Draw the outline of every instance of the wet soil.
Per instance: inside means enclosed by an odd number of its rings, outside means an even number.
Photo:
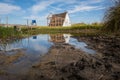
[[[79,37],[78,40],[81,41],[85,41],[90,47],[88,48],[92,48],[96,50],[97,50],[98,53],[97,53],[93,55],[85,56],[80,59],[75,63],[77,64],[72,63],[62,68],[62,72],[64,75],[63,79],[66,80],[120,80],[120,38],[118,37],[102,37],[98,36],[100,37]]]
[[[14,61],[23,56],[22,52],[18,51],[18,54],[10,55],[5,55],[1,50],[0,55],[0,80],[120,80],[120,38],[118,37],[103,37],[98,36],[100,37],[78,37],[76,38],[80,41],[84,41],[85,42],[89,45],[88,48],[92,48],[97,51],[96,54],[88,54],[80,50],[74,48],[74,46],[62,43],[55,43],[55,45],[51,47],[50,51],[39,60],[37,64],[31,65],[31,68],[24,74],[14,74],[7,72],[4,68],[4,67],[9,66],[11,66]]]

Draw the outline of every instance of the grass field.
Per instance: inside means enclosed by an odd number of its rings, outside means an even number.
[[[16,31],[12,28],[8,27],[0,27],[0,39],[7,39],[5,38],[9,39],[7,38],[11,39],[14,38],[18,38],[23,37],[23,33],[21,32]]]
[[[13,29],[15,28],[10,27],[12,28],[8,27],[9,28],[5,27],[0,27],[0,38],[4,38],[2,39],[7,38],[11,38],[18,37],[16,38],[23,37],[24,37],[28,35],[32,35],[43,34],[49,34],[54,33],[52,34],[59,33],[68,33],[80,35],[88,35],[86,36],[95,35],[102,35],[111,34],[108,32],[103,32],[103,26],[97,25],[99,26],[89,25],[81,25],[83,26],[79,25],[74,25],[70,27],[49,27],[45,26],[47,27],[41,27],[43,26],[36,27],[31,29],[31,28],[22,27],[21,30],[22,31],[17,31]]]

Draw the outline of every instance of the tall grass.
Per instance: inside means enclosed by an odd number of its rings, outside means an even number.
[[[115,0],[115,5],[114,6],[109,8],[109,9],[106,13],[104,19],[104,27],[105,25],[104,30],[113,32],[120,31],[120,0]]]
[[[103,26],[101,25],[96,25],[98,26],[94,25],[84,25],[86,26],[76,25],[75,27],[75,25],[71,27],[71,30],[75,30],[76,28],[76,30],[87,29],[98,29],[96,30],[101,29],[102,29]]]
[[[87,34],[91,33],[89,34],[93,33],[94,35],[94,33],[98,34],[98,33],[102,28],[101,24],[100,26],[95,26],[89,25],[85,26],[87,25],[83,26],[79,25],[75,26],[76,25],[69,27],[70,26],[66,27],[60,27],[62,26],[58,27],[47,27],[49,26],[44,27],[46,26],[42,27],[43,26],[31,29],[26,30],[28,29],[22,29],[23,33],[32,35],[41,34],[50,34],[63,33],[72,33],[70,34],[75,33],[79,34],[77,33],[82,34]]]
[[[13,31],[15,30],[11,27],[0,27],[0,36],[1,40],[3,38],[10,38],[17,37],[21,36],[21,33],[16,31]]]
[[[23,37],[30,35],[34,35],[41,34],[42,32],[42,34],[57,33],[82,33],[82,34],[86,33],[84,34],[89,33],[94,33],[98,31],[98,30],[102,28],[102,26],[98,26],[88,25],[81,25],[83,26],[79,25],[74,26],[76,25],[74,25],[70,27],[60,27],[62,26],[58,27],[49,27],[45,26],[47,27],[43,27],[31,28],[33,29],[29,28],[24,28],[26,27],[22,28],[21,29],[20,33],[19,31],[15,31],[14,28],[10,27],[0,27],[0,37],[1,39],[4,38],[2,39],[7,38],[11,38],[9,39]]]

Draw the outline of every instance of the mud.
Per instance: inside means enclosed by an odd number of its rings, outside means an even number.
[[[72,63],[66,66],[61,69],[62,73],[63,74],[64,74],[62,79],[65,80],[120,80],[120,38],[118,37],[82,37],[78,38],[80,40],[78,41],[84,40],[90,47],[88,48],[91,48],[96,49],[98,53],[97,53],[93,55],[85,56],[80,59],[75,63],[77,64]]]
[[[24,74],[14,74],[7,72],[4,68],[7,64],[7,66],[11,66],[14,61],[23,56],[25,55],[21,53],[20,53],[12,55],[8,55],[4,54],[5,53],[1,51],[0,54],[0,80],[120,80],[120,38],[118,37],[78,37],[76,38],[80,41],[84,41],[89,45],[88,48],[92,48],[96,50],[98,52],[95,54],[88,54],[80,50],[74,48],[74,46],[71,46],[67,44],[61,43],[57,43],[53,46],[51,48],[49,52],[45,55],[40,58],[39,62],[33,65],[31,65],[31,67],[28,72],[27,72]],[[18,52],[20,52],[19,50]]]

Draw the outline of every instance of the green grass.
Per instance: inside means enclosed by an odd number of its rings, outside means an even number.
[[[0,39],[4,39],[9,38],[10,39],[15,37],[19,38],[22,37],[22,33],[17,31],[13,31],[15,30],[11,27],[0,27]]]
[[[31,30],[29,30],[29,32],[24,30],[22,30],[29,34],[34,34],[47,33],[88,33],[95,32],[99,30],[101,30],[102,26],[94,26],[88,25],[86,26],[78,26],[64,27],[46,27],[48,26],[44,27],[41,27],[35,28]]]
[[[47,27],[49,26],[43,27],[38,27],[30,29],[29,27],[29,29],[24,27],[22,27],[21,31],[15,31],[14,28],[7,27],[9,28],[5,27],[0,27],[0,39],[7,39],[5,38],[9,39],[18,38],[22,38],[27,36],[30,35],[45,34],[50,34],[53,33],[51,34],[62,33],[67,33],[74,34],[87,35],[85,36],[89,35],[87,36],[92,35],[98,35],[105,34],[103,35],[108,34],[109,34],[111,33],[103,32],[100,30],[103,29],[103,26],[99,25],[96,26],[92,25],[81,25],[83,26],[79,25],[73,25],[70,27]]]

